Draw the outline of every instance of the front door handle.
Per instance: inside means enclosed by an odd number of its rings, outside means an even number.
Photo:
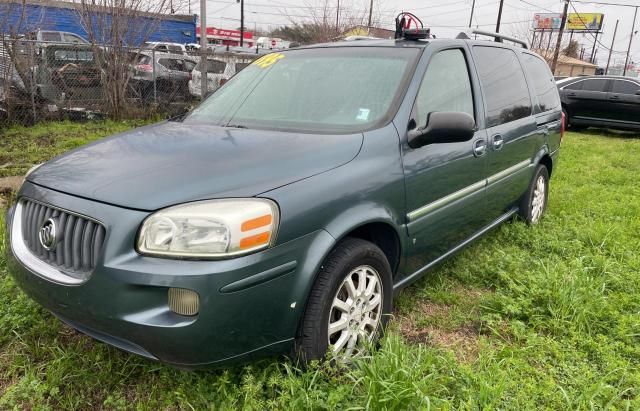
[[[494,151],[498,151],[498,150],[502,149],[503,145],[504,145],[504,141],[501,135],[496,135],[492,137],[492,146]]]
[[[486,141],[483,139],[477,139],[473,144],[473,150],[474,156],[479,157],[485,154],[486,150]]]

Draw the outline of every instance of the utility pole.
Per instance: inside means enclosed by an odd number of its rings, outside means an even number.
[[[473,17],[474,13],[475,5],[475,0],[472,1],[472,6],[471,11],[469,23],[469,28],[471,28],[472,24]]]
[[[610,64],[611,57],[614,46],[619,20],[616,20],[616,22],[613,37],[610,50],[609,49],[609,54],[605,71],[605,75],[607,75]]]
[[[496,33],[499,33],[501,21],[502,14],[503,8],[504,0],[500,0],[500,2],[497,20],[496,29]]]
[[[240,25],[240,47],[243,47],[244,41],[244,0],[237,0],[237,2],[239,2],[241,6]]]
[[[562,18],[555,49],[554,54],[551,70],[555,76],[555,72],[559,55],[561,44],[561,42],[567,18],[568,9],[570,0],[565,0]]]
[[[638,10],[640,6],[636,6],[635,9],[634,17],[632,25],[631,34],[629,41],[629,43],[623,71],[623,76],[627,75],[626,74],[628,62],[629,60],[633,37],[635,33],[635,27]]]
[[[595,58],[597,45],[598,41],[598,37],[599,33],[600,32],[596,31],[594,40],[594,44],[592,50],[589,62],[594,64]]]
[[[206,64],[207,60],[207,37],[206,14],[206,0],[200,0],[200,36],[201,34],[200,42],[201,60],[205,63],[200,65],[202,66],[201,73],[201,100],[204,100],[207,93],[207,68],[208,64]]]
[[[368,24],[367,28],[371,28],[372,22],[372,14],[373,4],[373,0],[371,0],[370,3],[369,13]]]
[[[336,17],[336,31],[338,34],[339,30],[339,22],[340,4],[340,0],[337,0]]]

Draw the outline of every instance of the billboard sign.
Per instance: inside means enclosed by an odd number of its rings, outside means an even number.
[[[536,13],[534,15],[533,26],[534,30],[559,30],[561,25],[562,17],[562,13]]]
[[[599,31],[601,30],[604,17],[604,14],[600,13],[569,13],[567,17],[566,30],[585,31]]]

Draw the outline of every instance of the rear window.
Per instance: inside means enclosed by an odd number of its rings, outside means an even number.
[[[475,55],[481,84],[484,92],[487,112],[487,126],[491,127],[517,120],[531,115],[532,109],[532,104],[524,74],[516,55],[513,50],[495,47],[481,46],[475,46],[473,50]]]
[[[538,57],[530,54],[525,53],[523,56],[524,65],[530,79],[533,83],[533,87],[537,95],[538,99],[539,111],[544,112],[557,108],[560,104],[557,88],[553,77],[547,63]]]
[[[208,73],[217,74],[223,74],[225,70],[226,66],[226,62],[220,60],[208,59],[207,62],[207,71]],[[201,60],[196,66],[196,70],[201,71],[202,71],[202,68],[203,64]]]
[[[84,50],[78,50],[58,49],[60,50],[55,50],[53,56],[55,61],[62,63],[66,63],[71,62],[75,63],[90,62],[94,60],[94,56],[92,51]]]

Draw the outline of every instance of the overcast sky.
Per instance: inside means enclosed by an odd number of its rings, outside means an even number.
[[[433,0],[374,0],[374,23],[385,28],[393,29],[393,17],[401,10],[414,12],[439,37],[453,37],[468,26],[472,0],[451,0],[447,1]],[[320,12],[321,6],[327,4],[333,20],[335,18],[337,1],[328,0],[245,0],[245,26],[251,29],[255,27],[266,30],[290,23],[291,19],[300,22],[310,19],[311,14]],[[616,19],[620,20],[613,50],[612,62],[623,62],[625,57],[631,32],[634,8],[572,2],[568,12],[601,13],[605,14],[603,34],[599,39],[597,58],[600,65],[605,65],[609,48],[611,44]],[[561,12],[563,7],[562,0],[505,0],[501,32],[522,36],[526,35],[530,42],[533,14],[541,12]],[[207,20],[208,26],[233,29],[239,27],[240,5],[234,0],[207,0]],[[499,4],[499,0],[476,0],[473,27],[477,25],[482,29],[494,31]],[[341,16],[346,19],[352,16],[368,12],[369,0],[341,0]],[[590,34],[577,34],[573,36],[591,53],[595,38]],[[640,35],[635,35],[631,55],[633,60],[640,63]],[[603,0],[601,1],[630,5],[640,5],[640,0]],[[199,14],[199,0],[191,0],[191,13]],[[635,29],[640,30],[640,16],[638,16]]]

